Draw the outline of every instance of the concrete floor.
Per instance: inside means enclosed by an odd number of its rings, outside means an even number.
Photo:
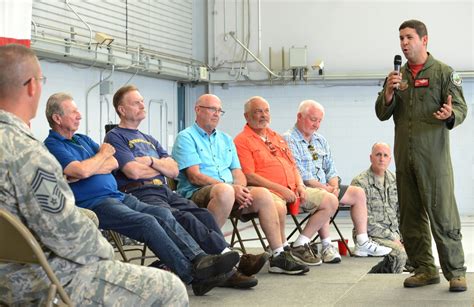
[[[452,293],[448,291],[449,284],[443,277],[440,284],[413,289],[407,289],[403,287],[403,281],[410,274],[366,274],[382,258],[360,258],[343,256],[340,264],[325,264],[311,268],[310,272],[302,276],[291,276],[268,273],[268,263],[256,276],[260,283],[253,289],[243,290],[224,288],[215,288],[204,296],[197,297],[192,293],[192,289],[188,287],[190,306],[247,306],[387,306],[414,306],[418,307],[447,306],[459,306],[474,307],[474,231],[474,216],[461,216],[462,224],[463,244],[467,269],[468,291],[460,293]],[[353,243],[351,239],[352,223],[347,212],[341,212],[336,221],[344,236],[349,239],[349,244],[353,249]],[[239,227],[241,234],[244,238],[255,237],[255,232],[250,223],[242,223]],[[258,241],[249,241],[245,245],[249,252],[255,254],[264,252]],[[223,232],[229,243],[232,230],[232,226],[229,221],[223,228]],[[289,234],[294,224],[288,216],[286,226],[286,233]],[[331,226],[331,239],[339,239],[335,229]],[[433,247],[433,254],[437,257],[437,250]],[[147,259],[145,264],[149,263],[155,259]]]
[[[474,217],[462,217],[462,224],[463,242],[468,273],[468,291],[461,293],[450,293],[448,289],[449,285],[443,278],[440,284],[414,289],[407,289],[403,287],[403,281],[409,274],[367,274],[371,267],[377,263],[382,258],[358,258],[345,256],[340,264],[323,264],[317,267],[312,267],[308,274],[301,276],[292,276],[273,274],[268,273],[268,263],[257,276],[259,283],[255,288],[248,290],[242,290],[223,288],[214,289],[206,295],[201,297],[194,296],[189,288],[190,306],[342,306],[474,306],[474,240]],[[336,221],[344,236],[349,239],[349,245],[354,246],[351,237],[352,223],[347,213],[343,211]],[[247,247],[251,253],[259,253],[263,251],[258,241],[246,242]],[[243,237],[254,237],[253,227],[248,227],[250,223],[240,224]],[[223,231],[229,242],[232,227],[229,223],[224,226]],[[287,234],[291,231],[293,222],[288,218],[287,223]],[[333,240],[338,238],[336,231],[331,227],[331,236]]]

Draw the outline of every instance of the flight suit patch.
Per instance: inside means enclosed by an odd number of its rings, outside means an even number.
[[[450,79],[453,84],[459,87],[460,86],[462,85],[462,79],[461,77],[457,72],[453,71],[450,76]]]
[[[420,87],[429,87],[429,79],[427,78],[422,78],[420,79],[416,79],[414,83],[414,86],[415,88]]]

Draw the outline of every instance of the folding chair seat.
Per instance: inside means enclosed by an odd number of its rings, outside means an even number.
[[[47,261],[46,257],[38,242],[26,226],[14,216],[6,210],[0,209],[0,262],[7,263],[34,264],[39,264],[46,273],[51,282],[46,303],[47,306],[60,305],[73,306],[72,302],[55,274]],[[56,298],[57,292],[62,303]]]
[[[338,234],[340,239],[345,246],[350,256],[352,256],[352,253],[346,241],[335,220],[337,216],[340,211],[350,211],[350,207],[346,206],[342,204],[339,204],[339,205],[333,216],[330,219],[330,224],[332,224],[336,230]],[[294,215],[291,215],[293,221],[295,225],[295,227],[287,237],[287,241],[289,241],[293,235],[297,232],[301,233],[304,225],[308,220],[310,218],[311,214],[307,214],[301,221],[298,220],[298,216]],[[319,238],[319,234],[317,234],[312,240],[312,242],[314,242]],[[337,240],[332,240],[335,241]]]

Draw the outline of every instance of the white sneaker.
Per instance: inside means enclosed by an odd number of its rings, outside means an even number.
[[[359,245],[356,241],[354,252],[355,255],[359,257],[376,256],[376,257],[388,255],[392,250],[391,248],[380,245],[376,242],[375,242],[370,239],[369,240],[364,243],[365,244]]]
[[[325,263],[338,263],[341,261],[341,257],[339,253],[335,247],[331,244],[330,244],[325,248],[323,248],[322,253],[322,261]]]

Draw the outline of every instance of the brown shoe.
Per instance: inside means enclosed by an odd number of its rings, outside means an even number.
[[[218,286],[223,287],[238,288],[242,289],[249,288],[256,286],[258,284],[258,280],[253,276],[247,276],[243,274],[236,270],[234,270],[235,273],[228,279]]]
[[[449,291],[452,292],[459,292],[466,291],[467,289],[467,285],[466,280],[464,276],[458,276],[460,277],[455,277],[451,278],[450,282]]]
[[[436,284],[440,283],[440,278],[439,273],[432,273],[420,272],[422,273],[417,273],[414,275],[405,279],[404,283],[404,287],[410,288],[417,287],[425,286],[431,284]]]
[[[262,268],[269,258],[269,254],[265,251],[264,253],[256,255],[249,254],[245,254],[240,257],[240,262],[238,266],[238,271],[248,276],[251,276],[258,273]]]

